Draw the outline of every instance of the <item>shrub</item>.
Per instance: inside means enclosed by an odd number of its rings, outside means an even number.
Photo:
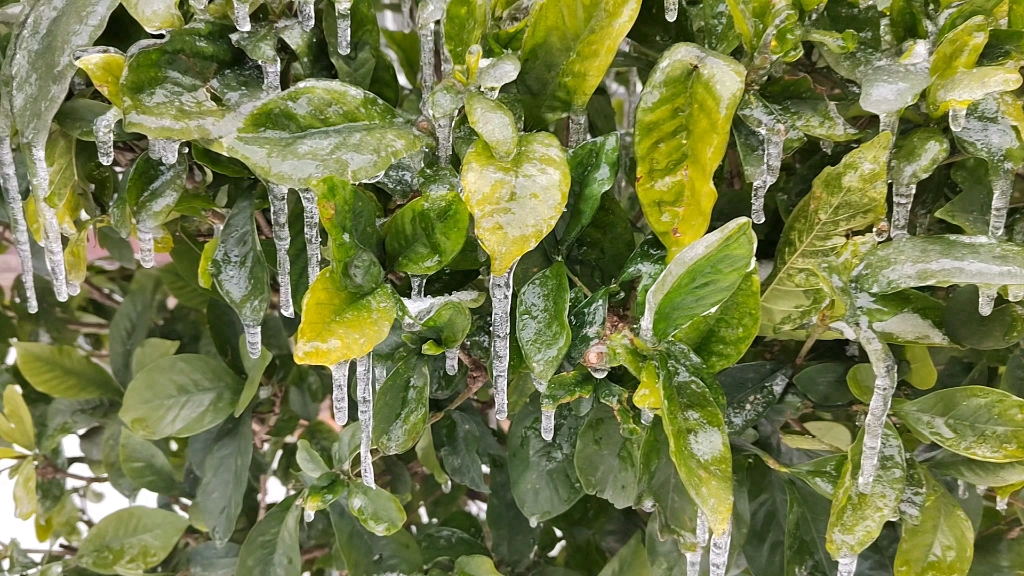
[[[693,575],[753,575],[1010,575],[1024,566],[1023,504],[1012,496],[1024,483],[1024,246],[1014,179],[1024,160],[1020,65],[1024,64],[1024,5],[1019,1],[867,1],[422,0],[418,6],[362,0],[27,0],[2,7],[1,164],[8,234],[23,269],[0,316],[3,382],[0,456],[13,483],[15,515],[33,522],[46,551],[3,543],[8,573],[252,575],[384,574]],[[93,523],[85,505],[115,490],[132,499],[143,490],[157,493],[156,507],[130,506]]]

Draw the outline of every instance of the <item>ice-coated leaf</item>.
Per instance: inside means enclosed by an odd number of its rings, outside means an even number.
[[[891,424],[886,424],[882,432],[882,441],[877,470],[869,492],[861,492],[858,481],[864,430],[851,448],[833,499],[826,537],[826,546],[833,559],[858,554],[869,546],[879,535],[885,522],[894,517],[904,490],[906,473],[902,441]]]
[[[474,217],[475,231],[481,244],[491,257],[491,275],[501,275],[508,271],[516,260],[537,245],[554,227],[567,201],[571,177],[565,154],[556,137],[549,133],[541,132],[523,135],[519,140],[519,150],[507,163],[497,159],[486,142],[477,139],[463,159],[461,178],[466,203]]]
[[[980,386],[963,386],[933,392],[916,400],[894,406],[893,411],[917,435],[956,453],[978,460],[990,462],[1009,462],[1024,459],[1024,400],[1004,391]]]
[[[282,501],[269,510],[251,529],[241,547],[236,573],[242,573],[254,576],[299,576],[301,572],[301,560],[299,539],[301,508],[296,505],[296,498],[292,496]]]
[[[373,443],[385,454],[400,454],[407,451],[415,445],[426,428],[429,411],[430,371],[425,357],[413,354],[409,356],[390,372],[377,391],[373,408]]]
[[[472,45],[479,44],[490,22],[491,6],[491,0],[450,0],[447,4],[442,22],[444,43],[445,47],[454,65],[461,65],[466,63],[466,53]]]
[[[336,270],[332,267],[323,270],[307,292],[303,302],[303,313],[296,337],[294,356],[297,363],[332,366],[342,361],[356,359],[365,355],[386,338],[397,313],[397,307],[393,290],[387,285],[382,285],[365,295],[360,295],[345,289]]]
[[[375,576],[390,572],[395,573],[410,574],[422,571],[423,563],[419,547],[415,539],[409,532],[402,530],[388,536],[377,536],[366,530],[348,511],[345,503],[338,501],[329,506],[331,521],[338,550],[345,561],[345,568],[351,576]]]
[[[948,157],[950,148],[949,140],[941,130],[934,128],[920,128],[899,137],[894,141],[891,162],[891,181],[899,183],[917,183],[931,175],[939,164]]]
[[[640,453],[643,437],[627,438],[620,433],[620,425],[611,408],[597,404],[591,411],[578,436],[574,460],[577,475],[582,486],[587,493],[606,499],[618,508],[625,508],[633,505],[637,495]]]
[[[727,408],[724,413],[725,424],[731,435],[739,434],[755,424],[776,402],[789,382],[792,371],[787,368],[780,369],[779,364],[768,362],[757,362],[746,364],[739,364],[721,371],[715,375],[727,397]]]
[[[860,132],[849,124],[837,110],[836,104],[827,99],[815,85],[808,75],[794,77],[780,77],[766,83],[759,94],[774,107],[785,120],[803,133],[820,139],[838,142],[853,140],[859,136]]]
[[[120,87],[126,130],[145,134],[150,137],[176,140],[217,139],[230,134],[238,120],[233,116],[242,105],[253,102],[262,95],[263,76],[258,66],[254,66],[242,50],[232,45],[229,36],[234,27],[211,19],[197,19],[185,27],[170,31],[165,41],[152,41],[140,45],[127,59]]]
[[[466,238],[470,221],[469,212],[457,191],[425,194],[402,207],[384,225],[384,244],[387,254],[389,266],[398,271],[418,275],[428,275],[439,271],[460,253]]]
[[[128,209],[139,229],[153,231],[165,221],[179,199],[186,192],[186,178],[188,171],[188,162],[184,156],[179,156],[178,161],[168,165],[155,158],[149,153],[144,153],[133,163],[128,174],[123,195]]]
[[[985,160],[993,172],[1014,170],[1024,162],[1024,115],[1019,106],[1019,101],[1011,94],[1004,93],[991,95],[975,101],[968,107],[963,128],[953,134],[959,148],[968,154]]]
[[[647,80],[636,111],[635,147],[636,163],[636,190],[647,221],[667,248],[670,261],[683,248],[703,235],[708,225],[717,194],[712,178],[725,154],[732,118],[743,92],[745,71],[741,65],[728,57],[689,43],[679,43],[665,51]]]
[[[83,399],[104,397],[117,399],[124,393],[107,371],[78,352],[75,348],[64,346],[53,346],[40,343],[26,342],[15,343],[17,354],[17,366],[22,375],[35,389],[56,398]]]
[[[847,241],[847,230],[859,230],[880,221],[885,217],[887,192],[886,161],[892,136],[888,131],[846,155],[838,165],[825,168],[815,179],[810,193],[801,200],[786,222],[776,252],[775,268],[767,279],[761,299],[762,311],[760,335],[770,335],[800,327],[815,319],[829,299],[829,291],[823,283],[819,270],[821,262],[836,255]]]
[[[489,146],[495,157],[500,161],[507,162],[514,156],[518,145],[519,133],[515,118],[510,110],[497,100],[493,100],[478,92],[470,92],[465,99],[465,109],[466,117],[470,125]]]
[[[89,53],[75,60],[75,65],[87,73],[94,87],[116,107],[120,107],[122,103],[120,92],[120,81],[125,65],[125,56],[119,52],[112,50],[108,52]]]
[[[651,526],[653,524],[660,539],[668,539],[676,550],[693,552],[707,543],[700,543],[697,536],[698,506],[683,485],[670,455],[670,445],[660,420],[655,420],[652,424],[644,440],[641,451],[640,472],[638,483],[637,504],[643,506],[655,506],[657,510],[657,523],[652,516]]]
[[[555,230],[559,238],[559,246],[563,253],[567,251],[596,214],[603,194],[612,187],[619,172],[619,132],[613,132],[585,142],[571,150],[567,156],[571,174],[571,186],[565,212],[560,219]]]
[[[756,268],[746,274],[729,297],[712,313],[698,317],[676,334],[675,338],[693,349],[704,361],[710,371],[717,372],[731,366],[743,356],[757,335],[760,323],[760,284]]]
[[[694,242],[678,252],[647,293],[640,331],[641,337],[664,340],[706,315],[714,313],[735,292],[750,270],[755,268],[754,255],[757,241],[749,218],[739,217]]]
[[[559,367],[571,341],[571,332],[568,319],[569,307],[569,287],[564,263],[558,262],[537,274],[518,292],[516,314],[516,335],[525,360],[534,376],[542,382],[547,382]]]
[[[1013,485],[1024,482],[1024,462],[1018,461],[1004,463],[986,462],[954,454],[944,454],[939,458],[928,461],[928,469],[935,474],[943,476],[950,476],[974,485],[995,487]]]
[[[89,531],[75,556],[76,563],[89,570],[102,574],[140,573],[159,564],[173,549],[189,524],[187,519],[173,512],[139,506],[131,506],[117,511],[104,518]]]
[[[584,356],[587,350],[603,337],[606,327],[609,295],[607,289],[603,289],[596,292],[570,311],[568,318],[571,335],[571,341],[564,360],[572,364],[579,362]]]
[[[261,325],[270,300],[269,269],[258,239],[254,218],[253,197],[244,194],[234,204],[223,227],[210,267],[210,274],[220,293],[237,314],[245,327]]]
[[[541,0],[531,12],[523,39],[521,56],[522,68],[517,85],[528,120],[527,125],[533,130],[567,115],[574,110],[584,110],[588,102],[615,56],[619,46],[637,17],[641,2],[637,0]]]
[[[399,119],[394,109],[371,92],[336,80],[313,79],[304,81],[281,93],[271,96],[247,113],[237,131],[224,141],[229,154],[245,162],[255,174],[269,182],[294,188],[308,188],[316,180],[332,175],[349,182],[362,182],[380,176],[393,162],[425,147],[429,140]]]
[[[156,439],[172,436],[179,437],[192,435],[217,425],[232,413],[244,384],[228,367],[218,360],[196,354],[180,354],[156,361],[136,375],[126,390],[119,416],[135,433],[145,439]]]
[[[917,525],[904,523],[902,535],[896,553],[893,569],[897,576],[966,576],[973,561],[975,532],[970,520],[953,497],[925,471],[921,470],[926,478],[926,495],[920,521]]]
[[[389,536],[401,529],[406,520],[406,512],[397,498],[385,489],[368,487],[361,482],[353,482],[349,484],[347,505],[350,513],[369,531],[378,536]]]
[[[177,7],[178,2],[174,0],[122,0],[123,4],[130,14],[149,32],[153,34],[165,32],[171,29],[179,28],[184,25],[184,20]]]

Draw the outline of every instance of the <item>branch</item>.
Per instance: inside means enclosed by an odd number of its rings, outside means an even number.
[[[463,362],[469,366],[469,374],[467,377],[467,386],[465,390],[456,397],[454,401],[442,410],[431,414],[428,425],[432,424],[440,420],[447,412],[452,411],[477,392],[489,378],[486,369],[480,361],[472,356],[464,350],[460,349],[459,355]]]

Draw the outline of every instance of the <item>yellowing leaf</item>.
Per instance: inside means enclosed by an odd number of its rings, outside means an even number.
[[[125,56],[117,51],[108,53],[95,53],[84,56],[76,60],[75,64],[87,73],[95,88],[109,101],[117,107],[121,107],[122,103],[120,91],[120,81],[125,65]]]
[[[0,418],[0,438],[30,451],[35,449],[35,431],[31,414],[17,386],[8,385],[3,392],[3,414]]]

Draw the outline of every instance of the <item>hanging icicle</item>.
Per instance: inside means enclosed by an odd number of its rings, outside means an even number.
[[[980,315],[984,316],[988,316],[992,313],[997,295],[998,295],[998,286],[979,285],[979,299],[978,310]]]
[[[725,576],[726,570],[728,563],[732,528],[731,521],[720,534],[716,534],[711,537],[710,552],[709,551],[710,576]]]
[[[150,155],[160,160],[166,165],[175,164],[177,161],[181,142],[176,140],[149,138]]]
[[[233,18],[236,29],[242,32],[249,32],[251,29],[249,10],[249,0],[233,0]]]
[[[752,184],[752,221],[759,224],[765,222],[764,205],[765,197],[769,187],[778,180],[787,128],[781,123],[777,123],[770,128],[762,131],[762,135],[764,139],[764,157],[759,176]]]
[[[679,0],[665,0],[664,6],[665,16],[666,21],[671,22],[675,22],[678,16],[679,4]]]
[[[96,118],[93,123],[93,130],[98,157],[101,164],[105,166],[109,166],[113,163],[114,153],[114,127],[121,114],[120,110],[113,106],[111,109]]]
[[[273,93],[277,93],[281,91],[281,68],[280,59],[275,57],[274,59],[259,62],[262,69],[263,77],[263,89],[268,92]]]
[[[372,352],[356,360],[357,398],[358,413],[361,429],[361,443],[360,447],[361,475],[364,484],[372,488],[376,488],[371,453],[372,431],[373,395],[373,366]]]
[[[861,493],[869,493],[872,485],[877,468],[883,430],[896,383],[896,367],[894,358],[887,345],[880,341],[871,328],[867,318],[863,317],[860,322],[858,339],[868,356],[876,377],[873,393],[864,425],[864,437],[858,484]]]
[[[568,148],[574,148],[586,141],[588,128],[587,125],[587,110],[574,108],[570,110],[569,119]]]
[[[304,208],[304,231],[307,250],[308,281],[309,285],[313,283],[320,271],[321,249],[319,228],[320,219],[316,193],[312,190],[307,188],[297,190]]]
[[[553,438],[555,427],[555,408],[546,408],[542,407],[541,412],[541,435],[543,439],[550,442]]]
[[[989,235],[994,238],[998,238],[1003,235],[1010,199],[1013,189],[1013,182],[1016,171],[1016,167],[1011,165],[1005,168],[999,176],[992,178],[993,197],[990,212]]]
[[[290,267],[290,261],[288,251],[290,244],[290,231],[288,225],[288,208],[287,204],[288,188],[280,185],[269,185],[269,195],[273,237],[276,250],[279,285],[279,310],[282,315],[289,318],[294,317],[294,307],[291,290]]]
[[[514,263],[504,275],[492,275],[490,279],[490,294],[492,302],[492,332],[491,345],[492,379],[494,387],[495,411],[495,417],[499,420],[505,420],[508,414],[507,401],[508,369],[509,359],[510,318],[513,274],[515,267]]]
[[[261,326],[258,324],[255,325],[243,324],[243,329],[245,337],[247,351],[251,359],[256,359],[260,357],[262,351]]]
[[[703,554],[705,548],[707,544],[709,533],[708,519],[702,510],[698,510],[697,518],[697,522],[695,534],[697,549],[686,553],[687,576],[699,576]]]
[[[333,410],[335,422],[340,426],[344,426],[348,421],[349,417],[348,410],[348,384],[350,361],[346,360],[333,365],[330,369],[332,376],[333,392],[332,397]]]
[[[139,261],[143,268],[152,268],[155,264],[155,252],[154,237],[152,231],[142,226],[136,226],[136,233],[139,245]]]
[[[891,235],[894,240],[904,238],[908,236],[908,227],[911,207],[916,190],[916,183],[899,181],[893,183],[893,215],[891,225]]]
[[[443,166],[449,165],[451,160],[453,133],[454,118],[451,116],[443,116],[434,122],[437,146],[438,163]]]
[[[34,282],[34,273],[30,245],[29,233],[25,218],[23,203],[20,196],[17,176],[10,138],[6,133],[0,139],[0,183],[3,187],[16,248],[22,267],[22,281],[26,296],[26,309],[33,314],[38,311],[38,305]]]
[[[351,10],[352,0],[334,0],[335,7],[337,34],[337,40],[338,52],[343,56],[348,55],[351,50]]]
[[[28,158],[29,162],[30,184],[38,216],[43,224],[44,247],[47,265],[51,278],[57,300],[63,302],[68,299],[67,280],[60,229],[55,210],[48,204],[46,199],[49,189],[49,170],[45,156],[45,142],[30,144]]]
[[[858,560],[858,555],[842,555],[838,561],[838,576],[853,576],[856,571]]]
[[[453,376],[458,373],[459,363],[459,348],[451,348],[445,350],[445,369],[447,375]]]
[[[298,15],[301,27],[304,31],[308,32],[312,30],[315,24],[315,0],[298,0]]]

